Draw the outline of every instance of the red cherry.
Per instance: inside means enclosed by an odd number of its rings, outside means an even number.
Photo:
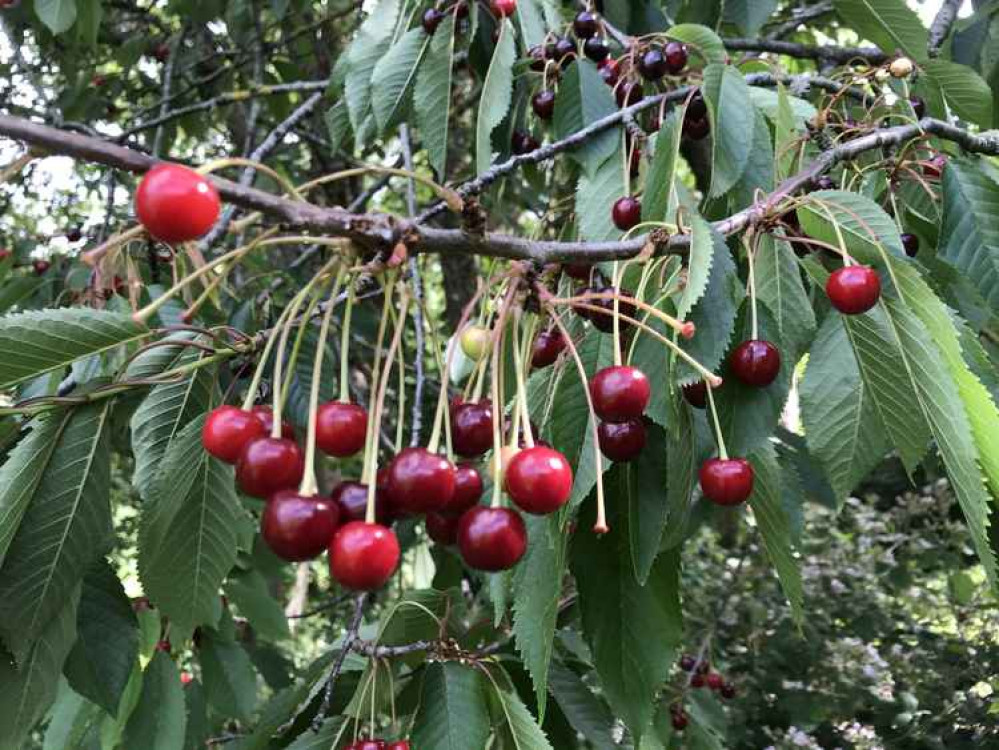
[[[611,366],[598,371],[590,383],[590,392],[596,414],[602,421],[619,423],[641,417],[649,403],[651,395],[651,387],[647,377],[640,369],[628,366]]]
[[[533,45],[528,51],[528,56],[531,60],[530,65],[530,69],[535,72],[543,72],[545,68],[545,64],[547,56],[546,50],[543,45]]]
[[[435,8],[429,8],[424,13],[421,21],[424,31],[429,35],[433,35],[446,15]]]
[[[656,81],[664,77],[669,70],[669,66],[664,56],[662,51],[656,48],[650,48],[643,54],[639,58],[637,66],[640,73],[646,80],[652,81]]]
[[[721,697],[725,699],[733,699],[736,695],[736,691],[735,686],[727,682],[721,686],[720,693]]]
[[[590,320],[594,327],[605,333],[612,333],[614,323],[614,298],[594,298],[585,300],[586,305],[600,309],[578,308],[578,315]],[[634,318],[636,310],[635,305],[631,302],[618,299],[617,310],[619,315]],[[614,294],[618,292],[613,286],[601,287],[584,287],[580,292],[580,296],[592,293],[607,294]],[[632,324],[622,319],[620,323],[621,330],[625,330]],[[621,290],[620,295],[631,296],[630,290]]]
[[[261,421],[251,412],[229,405],[216,407],[208,416],[202,430],[202,445],[208,453],[230,464],[235,464],[247,444],[256,439],[265,437],[267,433]]]
[[[534,514],[548,514],[563,506],[569,499],[573,483],[572,469],[563,454],[547,446],[535,445],[536,446],[519,451],[508,464],[504,478],[506,490],[515,503],[526,512]]]
[[[595,36],[599,30],[599,22],[597,17],[594,13],[587,11],[581,11],[575,17],[573,21],[573,30],[577,38],[582,39],[588,39]]]
[[[610,46],[607,41],[599,37],[592,37],[585,40],[583,47],[583,51],[586,57],[595,62],[599,63],[607,59],[610,54]]]
[[[688,672],[693,671],[696,665],[697,661],[695,657],[689,654],[684,654],[679,661],[679,665],[682,670]]]
[[[724,684],[724,679],[719,673],[713,672],[706,675],[706,685],[712,690],[717,691],[721,689]]]
[[[694,675],[691,679],[690,683],[691,687],[696,688],[703,688],[705,685],[705,678],[703,674],[698,673]]]
[[[273,427],[274,417],[273,410],[270,406],[264,405],[257,405],[252,407],[251,412],[262,424],[265,429],[265,434],[269,435]],[[293,426],[282,418],[281,431],[281,436],[286,439],[291,440],[295,440],[295,434]]]
[[[463,403],[453,410],[452,417],[452,441],[455,452],[460,456],[470,458],[481,456],[493,447],[492,403],[487,398],[477,402]]]
[[[546,121],[552,119],[554,113],[555,103],[555,93],[550,90],[542,90],[533,96],[531,102],[532,108],[537,117]]]
[[[66,238],[68,242],[73,243],[79,242],[82,238],[82,230],[78,227],[73,227],[68,230],[66,234]]]
[[[540,148],[540,142],[529,134],[518,130],[514,132],[511,138],[511,150],[514,155],[523,155],[534,151]]]
[[[273,495],[268,501],[261,519],[261,533],[269,548],[279,557],[288,561],[303,561],[317,557],[327,548],[336,529],[340,513],[337,505],[329,499],[316,496],[303,496],[292,490],[284,490]]]
[[[45,274],[51,268],[51,262],[43,259],[37,259],[32,262],[32,266],[35,273],[40,276]]]
[[[480,570],[493,572],[512,568],[520,559],[526,550],[527,540],[526,527],[519,514],[508,508],[492,508],[477,506],[465,512],[460,519],[458,534],[458,546],[463,559],[470,567]]]
[[[699,89],[694,92],[688,101],[685,113],[685,118],[694,119],[702,119],[708,116],[707,106]]]
[[[699,473],[699,479],[702,491],[705,497],[716,504],[724,506],[731,506],[740,504],[747,500],[752,493],[754,474],[751,464],[746,459],[727,459],[713,458],[704,462]]]
[[[938,153],[927,162],[923,166],[922,170],[924,175],[931,178],[940,178],[943,170],[947,163],[947,155]]]
[[[368,413],[361,405],[336,401],[321,405],[317,413],[316,434],[317,447],[328,455],[342,458],[354,455],[364,448],[368,423]]]
[[[355,743],[355,750],[385,750],[385,744],[383,740],[371,739],[362,739]]]
[[[762,340],[749,340],[740,344],[732,353],[729,358],[729,364],[736,377],[745,384],[757,387],[766,387],[774,381],[779,373],[781,364],[781,359],[779,351],[772,343]]]
[[[170,46],[166,43],[160,43],[155,46],[152,51],[152,55],[158,62],[163,63],[170,58]]]
[[[399,561],[400,551],[398,540],[392,530],[382,525],[353,521],[341,527],[334,535],[329,547],[331,576],[339,583],[349,589],[366,591],[378,589],[387,582],[394,572]]]
[[[539,333],[532,345],[531,363],[534,368],[542,368],[553,364],[561,353],[566,347],[566,340],[559,329],[551,329]]]
[[[406,740],[399,740],[388,745],[387,750],[410,750],[410,743]]]
[[[367,499],[367,485],[356,481],[345,480],[337,484],[331,492],[331,499],[338,507],[341,522],[345,523],[351,521],[363,521],[366,513]]]
[[[449,513],[461,513],[477,504],[483,494],[483,481],[477,469],[470,463],[460,463],[455,469],[455,486],[453,495],[444,509]]]
[[[644,94],[643,88],[639,82],[625,81],[616,87],[615,96],[619,108],[633,105],[637,103],[643,98]]]
[[[172,648],[171,643],[167,640],[159,640],[156,645],[156,650],[169,654],[172,652]]]
[[[566,37],[562,37],[557,39],[553,47],[553,51],[554,59],[558,61],[560,65],[565,66],[573,62],[576,56],[577,52],[576,44],[570,39]]]
[[[492,8],[497,15],[501,17],[509,17],[516,11],[517,5],[516,0],[492,0]]]
[[[603,81],[608,85],[613,87],[618,83],[619,75],[618,63],[615,59],[608,57],[603,60],[599,65],[599,73]]]
[[[903,233],[900,237],[904,251],[908,257],[914,257],[918,254],[919,246],[919,239],[915,234],[909,233]]]
[[[688,726],[689,720],[688,715],[681,709],[671,715],[671,723],[674,730],[679,731],[683,731]]]
[[[281,490],[293,488],[299,483],[304,472],[304,459],[301,451],[294,441],[282,438],[262,437],[248,443],[241,454],[236,465],[236,477],[239,487],[245,494],[256,497],[266,498]]]
[[[684,398],[691,406],[700,409],[706,408],[707,398],[707,387],[705,382],[702,380],[694,383],[682,386],[681,390]]]
[[[853,265],[836,269],[828,278],[826,284],[826,292],[833,307],[843,314],[852,315],[864,313],[876,305],[880,297],[881,291],[880,277],[874,269],[867,266]]]
[[[172,164],[159,164],[151,169],[143,178],[137,190],[135,201],[138,218],[150,235],[170,245],[196,239],[207,233],[216,222],[220,211],[220,200],[217,190],[205,177],[184,166]]]
[[[618,229],[626,232],[641,222],[641,202],[636,198],[627,196],[619,199],[614,203],[612,210],[612,218],[613,222]]]
[[[0,248],[0,263],[6,260],[13,255],[11,251],[5,248]]]
[[[454,5],[454,11],[456,18],[463,19],[468,17],[470,11],[468,3],[463,0]]]
[[[639,418],[620,423],[601,422],[598,426],[598,442],[600,450],[606,457],[615,462],[627,462],[636,458],[642,451],[646,442],[646,428],[643,420]]]
[[[388,490],[395,505],[408,512],[424,512],[444,509],[452,499],[455,487],[455,471],[453,466],[445,457],[431,452],[424,448],[413,447],[405,449],[398,454],[389,465],[388,482]]]
[[[668,42],[664,50],[665,58],[668,68],[668,72],[672,75],[677,75],[682,72],[688,61],[688,54],[685,45],[678,42]]]
[[[438,544],[448,546],[456,543],[461,514],[431,512],[426,515],[425,524],[427,532],[431,539]]]
[[[562,266],[563,272],[571,278],[580,281],[588,281],[590,277],[593,268],[592,264],[580,263],[569,263]]]

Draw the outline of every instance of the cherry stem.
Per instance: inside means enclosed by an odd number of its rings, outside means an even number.
[[[619,302],[620,298],[621,271],[619,262],[614,260],[612,272],[614,293],[612,302],[613,306],[613,359],[615,367],[623,365],[621,346],[620,323],[620,306]]]
[[[429,188],[448,205],[449,210],[460,213],[464,205],[464,201],[457,192],[438,183],[427,177],[406,169],[373,165],[360,166],[320,177],[301,185],[299,191],[307,192],[318,186],[371,173],[380,174],[385,174],[408,178]]]
[[[535,441],[531,424],[528,406],[528,392],[525,380],[525,373],[530,362],[530,352],[537,325],[537,317],[532,317],[521,348],[517,349],[515,340],[515,364],[518,381],[518,399],[525,432],[525,441],[528,447],[534,447]],[[518,307],[516,314],[518,326],[521,318],[521,312]]]
[[[550,302],[554,304],[566,304],[571,305],[588,300],[595,300],[610,299],[616,303],[618,299],[631,304],[658,319],[687,339],[692,338],[696,331],[695,324],[690,321],[682,321],[635,297],[613,292],[587,292],[587,293],[566,298],[562,297],[551,298]],[[619,312],[615,303],[615,315],[619,316],[624,314]]]
[[[372,370],[369,398],[373,406],[377,409],[376,399],[372,397],[377,393],[380,376],[382,350],[391,304],[392,293],[396,279],[396,273],[390,272],[383,287],[383,305],[376,340],[375,353]],[[372,413],[369,417],[365,442],[365,456],[362,465],[362,473],[361,482],[370,485],[375,482],[375,477],[369,473],[372,462],[369,457],[377,451],[378,442],[377,438],[380,428],[376,414]]]
[[[283,403],[282,388],[285,359],[285,351],[291,330],[294,325],[298,311],[305,298],[312,292],[315,281],[321,274],[317,274],[301,291],[293,300],[291,306],[291,312],[281,329],[275,357],[272,391],[273,391],[272,402],[273,420],[271,434],[271,438],[280,438],[282,429],[281,420]]]
[[[751,328],[751,339],[758,340],[758,329],[757,301],[754,266],[755,267],[754,259],[755,253],[749,240],[744,238],[744,246],[746,250],[748,262],[748,288],[750,300]]]
[[[405,421],[406,393],[405,346],[398,347],[398,375],[397,420],[394,450],[397,455],[403,448]]]
[[[516,291],[517,283],[511,282],[503,300],[492,335],[491,370],[492,407],[491,411],[493,435],[493,489],[491,507],[496,508],[501,507],[501,490],[503,482],[503,444],[502,421],[504,413],[504,405],[502,399],[502,386],[501,349],[504,336],[507,318]]]
[[[266,342],[245,397],[242,408],[249,411],[252,407],[256,398],[265,368],[275,344],[278,340],[278,336],[270,335]],[[281,328],[291,313],[291,306],[289,305],[282,311],[275,325],[275,329]]]
[[[706,390],[708,398],[709,408],[712,416],[712,420],[719,451],[719,457],[723,460],[728,460],[729,456],[726,447],[723,436],[713,395],[713,389],[709,386]]]
[[[521,423],[522,423],[525,436],[525,442],[528,448],[534,448],[534,439],[527,409],[527,389],[524,377],[524,359],[520,334],[520,329],[522,314],[518,307],[514,312],[512,343],[516,381],[516,392],[513,403],[513,409],[517,419],[513,426],[510,441],[511,445],[516,445]],[[530,343],[530,336],[525,336],[524,341]]]
[[[299,189],[292,183],[275,170],[265,164],[250,159],[239,157],[229,157],[209,162],[194,170],[203,176],[215,171],[237,166],[249,167],[265,174],[273,179],[289,194],[301,202],[306,202]]]
[[[290,354],[287,360],[285,368],[286,374],[283,381],[281,391],[282,407],[287,401],[292,383],[295,377],[295,370],[308,326],[307,322],[312,319],[319,304],[322,294],[321,290],[315,289],[304,313],[300,318],[301,322],[295,337]]]
[[[350,402],[349,387],[349,357],[351,322],[353,310],[356,300],[356,283],[350,282],[348,290],[348,296],[342,323],[340,353],[339,384],[339,401],[345,403]]]
[[[457,337],[449,343],[444,356],[441,355],[441,344],[437,329],[433,322],[433,316],[429,315],[424,300],[421,296],[417,303],[421,305],[422,317],[428,328],[431,347],[436,365],[441,373],[441,391],[439,396],[431,438],[428,444],[428,449],[432,452],[438,452],[441,432],[443,432],[448,459],[453,461],[454,456],[453,452],[450,421],[447,406],[447,393],[449,386],[449,375],[450,363]]]

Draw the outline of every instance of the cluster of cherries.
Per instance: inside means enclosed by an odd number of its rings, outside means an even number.
[[[724,678],[722,674],[710,670],[710,663],[706,660],[699,660],[688,654],[684,654],[679,661],[679,666],[685,672],[689,673],[693,672],[689,679],[689,686],[696,689],[707,688],[717,693],[726,700],[734,698],[736,694],[735,686]],[[670,704],[671,723],[675,731],[683,731],[689,725],[689,717],[680,701]]]

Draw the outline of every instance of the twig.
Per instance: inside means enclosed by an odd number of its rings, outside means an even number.
[[[726,48],[735,51],[766,52],[784,55],[796,58],[843,64],[854,62],[861,62],[874,65],[886,62],[891,57],[879,49],[872,47],[853,48],[830,45],[810,45],[773,39],[724,38],[723,41]]]
[[[797,30],[799,26],[819,18],[834,11],[834,6],[831,0],[824,1],[804,8],[796,8],[791,11],[791,19],[770,27],[765,38],[773,40],[780,39]]]
[[[342,669],[346,656],[353,648],[363,617],[363,612],[367,594],[361,593],[356,596],[355,611],[339,652],[327,677],[322,702],[318,711],[312,722],[313,731],[318,731],[329,711],[331,705],[334,685]]]
[[[160,110],[161,118],[168,112],[168,101],[170,94],[174,71],[178,57],[178,51],[186,31],[186,24],[180,33],[176,35],[170,48],[170,54],[163,75],[163,85],[162,89],[164,102]],[[157,124],[152,147],[152,156],[157,158],[160,154],[164,132],[163,122]]]
[[[422,424],[423,398],[425,387],[424,357],[425,353],[422,279],[420,275],[418,259],[414,256],[408,260],[409,274],[415,302],[413,310],[413,319],[415,334],[415,365],[416,373],[413,402],[411,408],[411,424],[410,445],[414,447],[420,443]],[[405,169],[412,172],[414,168],[409,130],[406,124],[401,124],[399,131],[402,147]],[[408,215],[412,218],[416,213],[415,184],[410,178],[407,182],[407,205]]]
[[[962,0],[944,0],[930,27],[928,34],[927,50],[930,57],[936,57],[939,53],[942,45],[949,34],[958,14]]]

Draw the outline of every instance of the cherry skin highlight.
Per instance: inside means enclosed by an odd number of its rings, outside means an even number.
[[[682,72],[688,61],[688,55],[686,46],[678,42],[668,42],[664,49],[664,54],[668,68],[668,72],[672,75],[677,75]]]
[[[622,231],[628,231],[640,223],[641,219],[641,202],[636,198],[628,196],[619,199],[615,202],[612,208],[612,218],[613,222],[618,229]]]
[[[387,750],[410,750],[410,743],[406,740],[399,740],[388,745]]]
[[[230,464],[235,464],[247,444],[267,434],[264,426],[253,413],[230,405],[216,407],[208,416],[202,430],[202,445],[208,453]]]
[[[904,233],[900,237],[904,251],[908,257],[914,257],[918,254],[919,248],[919,239],[915,234],[909,233]]]
[[[546,121],[552,119],[554,114],[555,102],[555,92],[548,90],[543,90],[534,95],[531,102],[532,108],[536,116],[541,119]]]
[[[391,578],[399,562],[400,548],[395,534],[385,526],[357,521],[352,521],[343,526],[335,533],[329,546],[330,570],[332,577],[345,588],[357,591],[370,591],[380,588]]]
[[[531,363],[534,368],[542,368],[552,365],[566,347],[566,340],[559,329],[551,329],[539,333],[532,345]]]
[[[136,213],[140,221],[151,236],[166,243],[175,244],[200,238],[210,230],[218,218],[220,210],[220,200],[217,190],[205,177],[186,167],[174,164],[159,164],[147,172],[140,183],[135,198]]]
[[[477,402],[467,402],[458,406],[453,410],[452,419],[452,441],[455,452],[460,456],[467,458],[474,458],[482,455],[493,447],[492,404],[487,398]]]
[[[640,417],[626,422],[620,423],[601,422],[598,426],[598,441],[599,447],[604,456],[613,461],[619,463],[632,461],[640,455],[646,444],[646,430],[645,423]]]
[[[852,315],[864,313],[876,305],[881,295],[881,282],[877,271],[867,266],[851,265],[837,269],[829,277],[826,284],[826,292],[833,307],[843,314]]]
[[[699,473],[700,486],[705,497],[713,503],[723,506],[734,506],[746,501],[752,493],[754,477],[754,472],[750,463],[744,459],[727,459],[713,458],[704,462]]]
[[[316,496],[303,496],[292,490],[285,490],[274,494],[268,501],[261,519],[261,533],[269,548],[280,558],[294,562],[312,559],[320,555],[328,546],[336,529],[339,518],[339,507],[329,499]]]
[[[496,14],[501,17],[509,17],[516,11],[517,5],[517,0],[493,0],[492,7]]]
[[[762,340],[750,340],[742,343],[733,351],[729,358],[729,365],[733,373],[741,382],[754,387],[765,387],[771,384],[779,374],[781,363],[779,350],[772,343]]]
[[[270,435],[273,425],[274,417],[272,407],[265,405],[257,405],[252,407],[251,412],[263,425],[265,430],[265,434]],[[286,439],[295,440],[295,434],[293,426],[285,420],[282,420],[281,429],[281,436]]]
[[[681,390],[684,398],[691,406],[700,409],[706,408],[707,402],[707,384],[702,380],[694,383],[682,386]]]
[[[569,463],[561,453],[545,446],[535,445],[534,447],[521,450],[510,461],[504,473],[505,488],[513,501],[525,512],[541,515],[553,512],[564,505],[568,500],[572,490],[573,474]]]
[[[624,422],[642,417],[651,397],[651,386],[648,379],[640,369],[628,366],[611,366],[603,369],[596,373],[590,383],[590,391],[595,413],[603,421],[617,423]]]
[[[663,52],[659,49],[655,48],[651,48],[639,57],[637,66],[640,74],[647,80],[652,81],[656,81],[662,79],[668,72],[669,66]]]
[[[588,39],[593,37],[599,32],[599,22],[597,17],[594,13],[587,11],[581,11],[575,17],[573,21],[573,31],[577,38],[582,39]]]
[[[253,441],[246,445],[236,465],[236,478],[238,486],[245,494],[256,497],[266,498],[281,490],[291,489],[299,484],[304,472],[304,456],[295,441],[282,438],[263,437]]]
[[[599,63],[605,60],[609,57],[611,51],[610,46],[607,41],[599,37],[592,37],[585,40],[583,47],[584,55],[589,59],[595,62]]]
[[[508,508],[489,508],[482,506],[477,506],[465,512],[461,518],[458,531],[458,546],[463,559],[471,568],[492,572],[510,569],[520,560],[526,550],[527,536],[525,524],[519,514]]]
[[[455,487],[455,471],[453,466],[445,457],[431,452],[424,448],[413,447],[405,449],[398,454],[389,465],[388,482],[388,490],[395,505],[408,512],[416,513],[442,510],[451,501]]]
[[[318,448],[328,455],[339,457],[348,457],[356,454],[364,448],[368,423],[368,412],[358,404],[336,401],[323,404],[319,407],[316,418],[316,443]]]

